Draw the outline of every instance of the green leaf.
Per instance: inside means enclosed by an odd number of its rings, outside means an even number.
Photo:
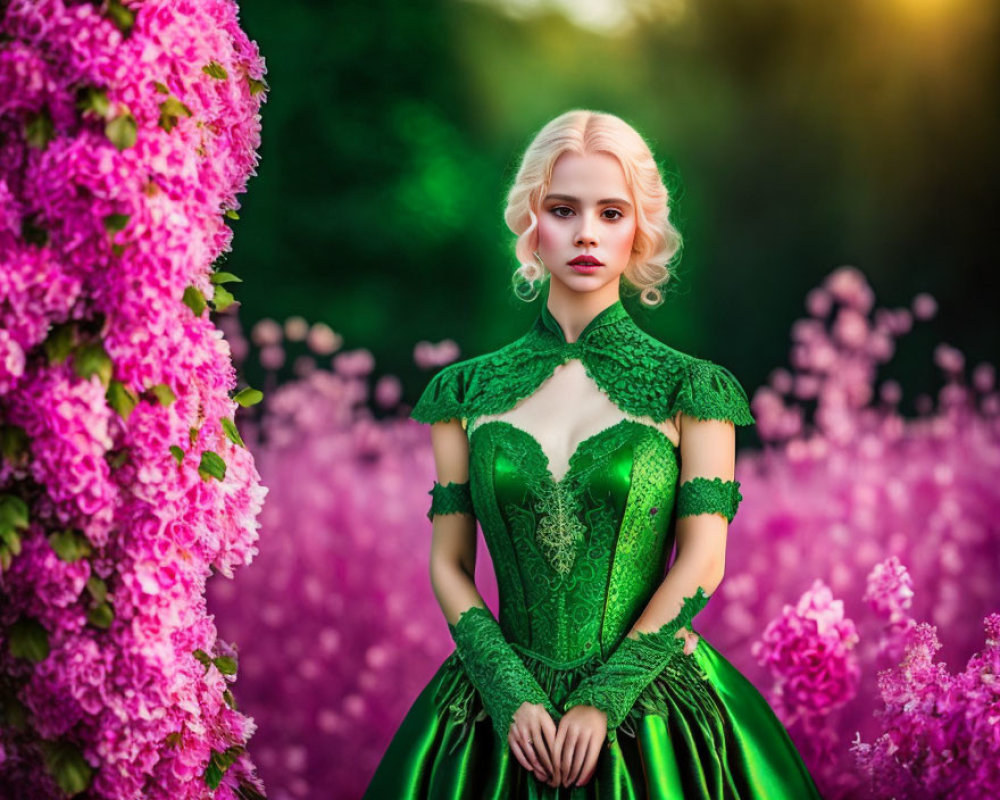
[[[106,116],[110,110],[110,104],[108,100],[106,91],[95,86],[85,86],[78,92],[76,104],[76,108],[85,114],[92,113],[97,115],[102,118]]]
[[[47,109],[43,109],[35,114],[30,115],[23,131],[26,142],[30,147],[44,150],[55,137],[54,125]]]
[[[235,422],[227,417],[220,418],[221,425],[228,438],[235,444],[241,447],[245,447],[245,444],[239,433]]]
[[[223,698],[229,708],[233,710],[237,710],[236,706],[236,702],[233,694],[230,689],[226,689],[223,693]]]
[[[212,659],[216,666],[223,675],[237,675],[237,661],[231,657],[225,656],[220,656]]]
[[[15,556],[19,555],[22,549],[21,540],[17,531],[11,528],[0,527],[0,544],[10,552],[11,556]]]
[[[213,305],[216,311],[224,311],[232,305],[235,300],[234,296],[226,289],[220,285],[216,285],[213,297]]]
[[[231,219],[237,220],[240,219],[239,214],[233,209],[227,209],[224,215]]]
[[[182,464],[184,457],[184,452],[179,446],[175,445],[171,445],[169,449],[172,454],[175,458],[178,464]]]
[[[96,627],[104,629],[109,628],[114,619],[114,612],[110,604],[106,600],[98,603],[89,610],[87,617],[88,622]]]
[[[189,430],[189,441],[193,446],[197,441],[199,432],[199,428],[192,426]]]
[[[167,383],[160,383],[153,386],[148,390],[158,401],[163,406],[168,406],[177,400],[175,393],[171,389]]]
[[[109,404],[123,419],[127,421],[138,403],[138,396],[122,382],[116,379],[112,379],[106,393],[106,399]]]
[[[213,477],[219,480],[224,480],[226,472],[226,463],[218,454],[209,450],[205,450],[202,454],[200,463],[198,469],[199,473],[203,479]]]
[[[94,770],[84,758],[77,746],[70,742],[63,740],[56,742],[48,742],[43,740],[41,744],[43,752],[46,771],[55,778],[60,788],[69,795],[74,795],[84,792],[89,788],[93,775]]]
[[[263,393],[256,389],[246,387],[237,393],[233,398],[240,406],[247,407],[259,403],[263,398]]]
[[[2,494],[0,498],[0,528],[12,529],[27,529],[29,524],[29,509],[27,503],[21,498],[12,494]]]
[[[166,85],[159,81],[154,81],[154,86],[157,92],[165,94],[170,94],[170,89]]]
[[[42,623],[30,617],[22,616],[9,627],[9,649],[11,656],[19,658],[25,658],[38,663],[48,657],[50,650],[48,632]]]
[[[180,116],[191,117],[193,113],[190,108],[174,96],[171,96],[159,104],[160,110],[160,116],[158,124],[167,132],[170,132],[177,123]]]
[[[50,364],[62,364],[72,351],[75,333],[75,323],[67,322],[53,325],[43,343],[43,349]]]
[[[110,357],[100,342],[89,342],[77,346],[73,352],[73,364],[76,374],[83,379],[87,379],[96,374],[103,385],[107,387],[111,381],[113,365]]]
[[[217,788],[224,774],[229,768],[245,750],[243,746],[236,745],[228,748],[222,752],[214,751],[213,749],[205,774],[205,779],[207,784],[213,789]]]
[[[129,9],[121,4],[120,0],[108,0],[108,6],[106,14],[115,26],[124,33],[129,33],[134,24],[134,13]]]
[[[0,548],[0,573],[1,573],[9,569],[12,563],[13,555],[5,546]]]
[[[196,659],[205,666],[205,670],[206,674],[212,665],[212,659],[205,651],[199,648],[193,651],[193,654]]]
[[[231,282],[243,282],[241,278],[230,272],[223,271],[212,274],[210,279],[213,284],[221,284]]]
[[[14,464],[26,462],[29,454],[29,442],[27,434],[24,428],[15,424],[0,425],[0,455],[5,460]]]
[[[219,79],[225,79],[228,77],[228,73],[222,65],[213,60],[203,67],[203,71],[210,76]]]
[[[59,558],[71,564],[91,554],[92,550],[90,542],[81,530],[69,528],[64,530],[51,533],[48,537],[48,542]]]
[[[265,81],[256,79],[248,75],[247,77],[250,89],[251,97],[263,91],[268,91],[270,87]]]
[[[137,139],[137,122],[131,113],[126,111],[107,122],[105,126],[105,135],[119,151],[134,146]]]
[[[171,747],[180,745],[182,741],[182,736],[181,732],[174,731],[167,735],[164,740],[164,745]]]
[[[103,216],[103,221],[106,231],[110,234],[123,230],[127,225],[131,215],[118,213],[114,213]]]
[[[86,590],[97,603],[101,603],[105,601],[107,596],[107,583],[97,575],[91,574],[86,583]]]
[[[183,302],[190,307],[196,316],[200,316],[202,312],[207,306],[205,298],[201,291],[196,286],[189,286],[184,290]]]

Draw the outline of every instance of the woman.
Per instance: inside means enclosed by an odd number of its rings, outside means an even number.
[[[561,115],[543,128],[527,149],[508,199],[506,221],[517,237],[520,281],[549,280],[548,294],[530,331],[499,350],[449,365],[433,378],[410,415],[431,425],[437,479],[431,491],[431,579],[456,647],[403,719],[365,795],[371,798],[525,797],[806,798],[820,796],[787,732],[752,684],[691,628],[691,621],[722,580],[727,529],[741,499],[735,479],[735,426],[754,423],[744,390],[727,368],[677,351],[640,330],[619,297],[622,281],[649,305],[658,304],[681,238],[668,219],[667,193],[651,152],[639,133],[614,115],[577,110]],[[492,555],[500,593],[499,622],[486,607],[473,582],[477,519]],[[675,541],[678,553],[663,576]]]

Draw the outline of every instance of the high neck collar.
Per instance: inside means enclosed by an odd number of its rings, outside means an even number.
[[[567,343],[564,333],[559,324],[552,314],[548,307],[548,298],[546,297],[542,304],[539,318],[542,326],[552,334],[560,344],[572,346],[571,345],[586,341],[592,332],[604,326],[618,322],[624,319],[631,319],[620,299],[599,312],[588,322],[576,341]]]

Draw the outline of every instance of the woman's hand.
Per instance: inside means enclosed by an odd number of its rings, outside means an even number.
[[[699,635],[685,628],[681,628],[675,633],[675,638],[683,638],[686,640],[683,650],[684,654],[690,656],[694,651],[699,640]]]
[[[556,786],[560,784],[567,787],[574,783],[579,786],[585,784],[591,779],[607,734],[607,716],[605,712],[592,706],[580,705],[571,707],[561,719],[556,733],[553,755],[559,773],[549,785]]]
[[[533,772],[539,781],[551,782],[557,769],[552,754],[556,736],[556,725],[549,713],[543,705],[524,702],[515,713],[508,734],[508,743],[519,763],[527,770]]]

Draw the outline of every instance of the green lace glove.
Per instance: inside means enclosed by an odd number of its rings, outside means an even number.
[[[523,702],[543,704],[555,720],[559,714],[544,691],[505,638],[499,624],[487,607],[473,606],[461,613],[456,625],[447,625],[456,645],[456,649],[468,676],[481,696],[485,710],[492,720],[497,736],[505,743],[514,714]]]
[[[674,635],[683,627],[690,628],[691,620],[707,603],[708,597],[700,586],[694,597],[684,598],[684,604],[676,617],[654,632],[639,632],[638,640],[626,636],[607,660],[590,675],[583,679],[567,698],[563,705],[566,710],[576,705],[589,705],[606,712],[608,727],[607,738],[609,743],[615,741],[617,730],[632,709],[642,692],[651,681],[681,659],[691,657],[683,653],[685,640]]]

